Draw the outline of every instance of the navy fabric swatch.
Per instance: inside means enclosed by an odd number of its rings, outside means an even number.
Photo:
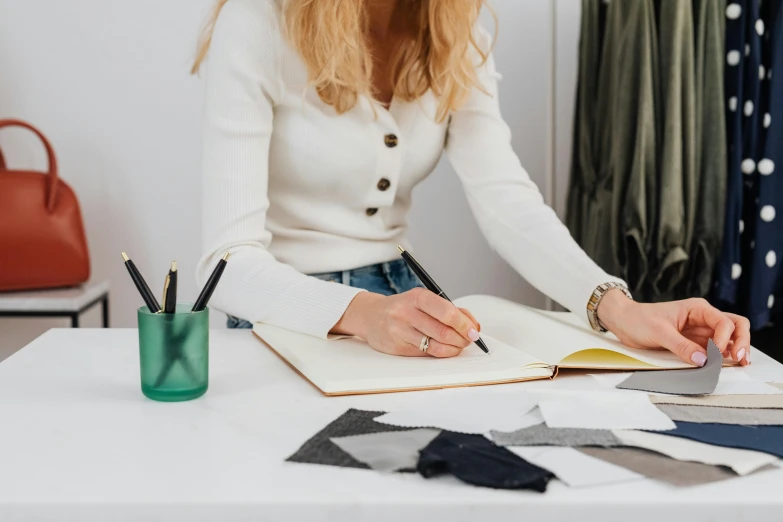
[[[654,432],[656,433],[685,438],[713,445],[757,451],[777,456],[783,459],[783,426],[755,426],[705,423],[675,422],[676,429],[664,432]]]
[[[421,451],[416,471],[426,478],[448,473],[462,481],[473,485],[498,489],[528,489],[540,492],[546,491],[548,482],[555,477],[551,472],[530,463],[508,450],[498,446],[482,436],[444,431]]]

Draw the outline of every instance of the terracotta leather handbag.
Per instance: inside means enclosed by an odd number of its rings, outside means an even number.
[[[56,158],[51,145],[41,132],[27,123],[16,120],[0,120],[0,129],[7,127],[18,127],[25,128],[35,133],[45,146],[48,158],[48,172],[9,170],[0,152],[0,291],[24,290],[75,286],[88,280],[90,272],[89,254],[79,204],[71,188],[58,178]]]

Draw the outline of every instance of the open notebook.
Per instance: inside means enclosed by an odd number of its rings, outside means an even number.
[[[254,332],[297,371],[327,395],[348,395],[503,383],[552,378],[560,368],[631,370],[677,369],[691,367],[670,352],[662,350],[638,350],[625,347],[613,337],[595,333],[579,318],[572,313],[542,311],[495,297],[485,296],[469,296],[455,300],[456,305],[469,309],[482,325],[482,337],[491,351],[488,356],[472,343],[460,356],[449,359],[396,357],[371,350],[361,339],[349,338],[325,340],[262,324],[255,324]]]

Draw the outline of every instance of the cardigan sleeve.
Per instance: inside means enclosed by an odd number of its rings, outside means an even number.
[[[280,60],[281,44],[275,4],[272,0],[234,0],[225,4],[215,25],[206,70],[206,88],[203,120],[202,207],[204,253],[197,267],[197,279],[200,286],[207,280],[213,268],[227,250],[232,255],[211,301],[213,307],[226,313],[253,322],[261,322],[324,338],[340,318],[354,297],[361,290],[307,276],[288,265],[277,261],[267,249],[273,237],[265,225],[269,202],[267,194],[270,137],[272,132],[274,103],[281,91]]]
[[[578,245],[552,209],[544,201],[537,187],[520,163],[511,146],[510,129],[501,117],[498,100],[498,81],[500,76],[496,71],[491,53],[486,62],[476,69],[481,90],[474,88],[464,104],[451,114],[445,151],[463,185],[469,205],[491,247],[521,275],[537,289],[587,321],[587,303],[594,290],[602,283],[621,280],[609,275],[590,259]],[[481,33],[481,40],[488,42],[488,35]]]

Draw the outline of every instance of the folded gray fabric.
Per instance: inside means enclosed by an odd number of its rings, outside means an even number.
[[[357,460],[333,443],[330,439],[334,437],[343,437],[363,434],[385,432],[406,431],[410,429],[378,423],[372,420],[386,412],[368,411],[350,409],[310,439],[295,453],[286,460],[290,462],[294,462],[327,465],[356,468],[371,469],[365,464]]]
[[[356,460],[365,464],[375,470],[383,472],[406,471],[415,471],[419,456],[419,452],[425,447],[439,434],[441,430],[423,428],[406,431],[374,433],[344,437],[332,438],[331,441]]]
[[[531,427],[507,433],[494,431],[490,432],[492,439],[498,446],[549,446],[572,447],[589,446],[610,447],[623,445],[610,430],[575,429],[569,428],[549,428],[543,423]]]
[[[656,406],[674,421],[701,423],[733,424],[738,425],[772,425],[779,426],[783,425],[783,410],[777,409],[731,408],[723,407],[660,404]]]
[[[662,481],[675,486],[685,487],[715,482],[737,477],[735,473],[727,468],[694,462],[679,461],[668,457],[661,454],[638,448],[592,448],[580,448],[579,451],[591,456],[625,468],[650,478]]]
[[[646,371],[636,371],[628,378],[616,386],[616,388],[686,396],[701,395],[708,395],[715,391],[722,366],[723,360],[722,354],[713,341],[709,339],[707,353],[707,363],[701,368],[681,370]]]

